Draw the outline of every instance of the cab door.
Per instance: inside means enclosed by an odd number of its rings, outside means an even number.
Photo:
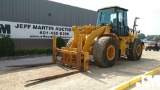
[[[129,30],[127,20],[127,11],[126,11],[119,9],[118,12],[118,23],[117,21],[118,25],[118,34],[117,32],[118,36],[128,36],[128,32]]]

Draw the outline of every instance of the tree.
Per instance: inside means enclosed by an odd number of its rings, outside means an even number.
[[[0,57],[5,56],[9,56],[14,55],[15,46],[14,43],[11,38],[7,37],[2,37],[4,38],[0,38]]]
[[[157,35],[157,39],[160,40],[160,35]]]
[[[147,40],[151,40],[157,35],[147,35]]]
[[[64,47],[65,46],[65,42],[64,39],[60,38],[62,37],[57,37],[57,38],[56,42],[57,40],[56,44],[58,45],[55,45],[59,48]]]
[[[160,40],[160,35],[156,35],[152,40],[157,40],[155,41]]]
[[[138,33],[138,38],[141,39],[145,39],[146,37],[144,33],[140,33],[139,35]]]

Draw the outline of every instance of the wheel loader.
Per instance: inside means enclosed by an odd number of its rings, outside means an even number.
[[[133,27],[132,29],[128,27],[127,16],[127,9],[119,7],[120,6],[111,6],[113,7],[109,7],[103,8],[98,10],[98,15],[97,24],[96,26],[90,25],[78,26],[74,26],[73,25],[72,30],[74,34],[74,37],[69,40],[66,46],[67,47],[57,48],[56,43],[56,36],[53,36],[53,52],[52,63],[31,64],[27,65],[17,65],[16,67],[21,67],[23,66],[28,67],[46,65],[56,63],[58,62],[66,66],[68,66],[77,69],[70,72],[57,75],[31,80],[29,81],[39,80],[43,80],[60,77],[68,75],[79,72],[80,71],[88,71],[89,63],[89,55],[93,55],[94,63],[95,61],[97,65],[101,67],[112,67],[116,62],[118,58],[122,57],[126,57],[130,60],[131,60],[135,61],[140,60],[141,57],[144,44],[139,38],[138,40],[138,33],[141,32],[136,30],[136,20],[140,18],[137,17],[135,18]],[[15,67],[16,66],[9,66],[11,67]]]
[[[130,60],[136,61],[140,59],[141,57],[144,44],[141,40],[137,38],[137,34],[140,32],[136,30],[136,20],[140,18],[136,17],[134,22],[133,29],[132,29],[128,27],[127,18],[127,9],[116,6],[111,6],[113,7],[109,7],[103,8],[98,10],[98,13],[97,26],[88,25],[80,26],[74,26],[73,25],[72,30],[74,34],[74,37],[69,40],[66,46],[59,49],[56,46],[56,38],[55,36],[53,40],[54,42],[53,50],[54,49],[53,59],[55,64],[58,61],[65,65],[77,68],[77,69],[87,71],[88,69],[88,62],[89,55],[93,55],[93,58],[97,65],[101,67],[111,67],[116,63],[117,59],[121,57],[121,56],[126,57]],[[62,54],[62,58],[61,59],[57,59],[57,53],[61,53]]]

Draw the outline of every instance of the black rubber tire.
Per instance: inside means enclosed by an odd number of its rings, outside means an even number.
[[[95,43],[93,49],[93,58],[94,60],[99,66],[104,67],[112,67],[114,65],[118,58],[118,46],[116,41],[114,41],[116,40],[110,37],[102,37],[98,39]],[[107,50],[110,45],[113,45],[114,46],[115,54],[114,58],[112,60],[108,60],[107,56],[106,55]]]
[[[68,47],[68,48],[72,45],[73,39],[74,38],[69,38],[71,39],[67,42],[66,47]]]
[[[128,55],[127,56],[127,57],[129,60],[136,61],[140,60],[142,53],[143,48],[142,50],[143,46],[142,48],[142,43],[140,39],[135,39],[134,42],[129,44],[130,48],[130,52],[129,50],[130,54]],[[141,45],[141,51],[139,56],[136,52],[136,49],[139,44]]]
[[[146,51],[149,49],[146,47],[145,50]]]

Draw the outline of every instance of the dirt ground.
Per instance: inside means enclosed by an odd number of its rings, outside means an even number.
[[[63,66],[59,64],[53,65],[42,66],[30,68],[16,68],[6,67],[4,66],[11,65],[16,65],[21,64],[34,63],[51,62],[52,56],[44,56],[29,58],[13,60],[4,60],[0,61],[0,90],[65,90],[102,90],[111,88],[136,76],[140,74],[142,74],[150,70],[160,67],[160,51],[143,51],[142,57],[140,61],[130,61],[123,58],[124,59],[119,59],[113,67],[109,68],[101,68],[96,65],[90,65],[89,70],[88,72],[82,72],[68,76],[56,79],[54,79],[38,82],[25,82],[29,80],[52,75],[62,72],[66,72],[72,69]],[[89,58],[92,59],[92,58],[93,57]]]

